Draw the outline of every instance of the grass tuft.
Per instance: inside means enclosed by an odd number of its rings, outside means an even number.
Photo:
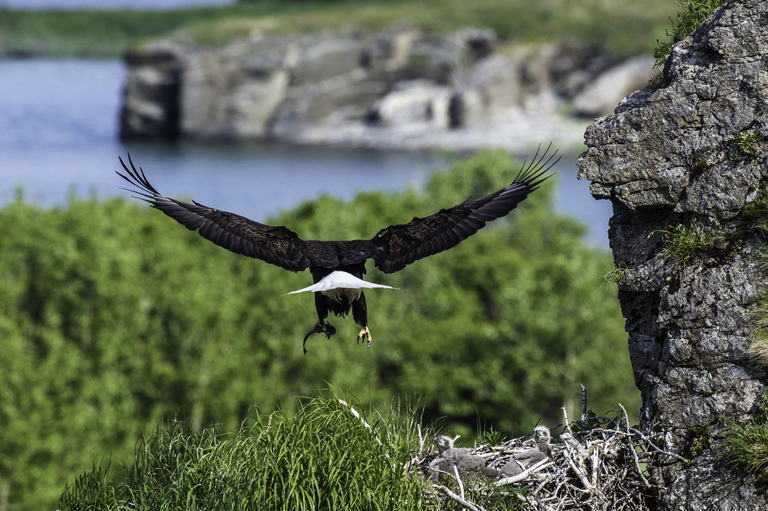
[[[403,470],[419,445],[413,413],[371,413],[371,418],[365,418],[348,405],[334,398],[318,397],[304,404],[293,414],[280,410],[268,415],[255,414],[234,435],[221,435],[212,427],[195,432],[181,422],[174,421],[162,426],[139,443],[134,461],[123,480],[117,480],[112,472],[96,466],[78,477],[64,492],[60,500],[60,510],[91,509],[149,509],[182,510],[194,509],[263,510],[359,509],[424,510],[424,483]]]
[[[719,230],[711,230],[706,228],[703,223],[694,221],[691,226],[680,225],[664,230],[658,230],[653,233],[661,233],[665,245],[661,252],[665,259],[674,258],[676,269],[681,269],[691,265],[695,256],[705,252],[722,248],[722,245],[727,244],[727,237]]]
[[[506,436],[501,432],[497,430],[492,426],[486,428],[483,424],[478,423],[477,429],[479,433],[478,436],[477,443],[482,444],[495,445],[499,445],[507,440]]]
[[[670,53],[673,45],[681,41],[690,34],[718,7],[725,1],[723,0],[677,0],[679,10],[675,19],[670,18],[671,26],[671,31],[666,29],[667,40],[662,42],[657,40],[657,47],[654,52],[654,56],[656,60],[655,66],[658,67],[663,65],[665,57]]]
[[[755,155],[761,151],[767,140],[753,129],[744,129],[737,134],[735,138],[735,142],[738,153],[736,159],[743,159]]]
[[[748,422],[741,424],[733,424],[725,431],[724,436],[726,443],[724,457],[730,465],[743,469],[752,474],[756,475],[758,479],[757,486],[760,491],[768,491],[768,395],[763,395],[759,412]]]
[[[760,473],[765,471],[768,466],[768,423],[762,422],[752,422],[745,424],[735,424],[730,427],[727,438],[729,442],[729,452],[734,463],[743,466],[751,473]]]
[[[618,265],[615,268],[607,273],[600,278],[604,283],[608,284],[612,283],[617,284],[625,280],[626,276],[626,271],[628,268],[627,262],[623,261]]]
[[[768,298],[762,296],[755,306],[753,313],[755,325],[751,342],[749,348],[749,352],[753,360],[763,366],[768,368]],[[762,182],[754,200],[745,206],[742,215],[750,228],[765,238],[768,234],[768,184]],[[764,245],[760,248],[758,268],[763,277],[768,273],[768,248]]]
[[[747,221],[752,229],[763,235],[768,235],[768,183],[762,183],[759,188],[753,201],[752,201],[745,206],[742,214],[744,219]],[[760,253],[761,259],[761,268],[764,272],[768,272],[768,252],[764,250]]]
[[[768,298],[762,297],[755,306],[753,310],[753,315],[755,322],[755,326],[749,348],[749,354],[753,360],[764,367],[768,367]],[[761,271],[765,273],[768,263],[768,250],[764,247],[760,254],[760,263]]]
[[[758,322],[759,331],[755,335],[752,340],[749,347],[749,353],[752,359],[759,364],[768,368],[768,332],[766,332],[766,328],[764,316],[768,314],[768,309],[764,303],[759,307],[758,312],[762,317]]]

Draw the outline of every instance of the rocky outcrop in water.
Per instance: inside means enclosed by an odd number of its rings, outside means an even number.
[[[159,45],[150,51],[128,53],[124,59],[131,72],[126,76],[120,119],[120,132],[126,138],[134,138],[156,140],[169,140],[177,138],[180,132],[179,98],[181,65],[174,48]]]
[[[579,158],[580,178],[591,180],[591,194],[614,204],[609,236],[616,264],[625,274],[618,291],[629,337],[629,350],[636,380],[643,397],[642,422],[653,427],[666,448],[691,461],[651,467],[666,488],[659,509],[721,510],[768,509],[765,497],[756,491],[752,477],[722,461],[723,439],[719,436],[730,423],[747,420],[755,413],[766,388],[766,370],[754,363],[747,352],[754,327],[753,305],[765,292],[765,274],[758,261],[766,241],[742,214],[768,176],[768,3],[758,0],[728,0],[688,38],[675,46],[667,59],[661,81],[624,99],[614,114],[597,120],[585,134],[588,151]],[[706,241],[686,262],[684,254],[669,257],[673,232],[693,233],[691,239]]]
[[[573,103],[580,115],[592,118],[647,82],[651,61],[645,57],[622,62],[585,48],[563,45],[513,46],[498,40],[491,31],[469,29],[447,36],[436,36],[408,28],[373,33],[357,31],[271,36],[256,33],[218,49],[204,49],[160,41],[130,51],[126,57],[128,67],[120,130],[124,139],[188,138],[222,140],[270,140],[308,144],[328,144],[383,148],[423,148],[443,146],[469,150],[487,145],[527,147],[545,140],[572,146],[580,143],[586,119],[562,114]]]

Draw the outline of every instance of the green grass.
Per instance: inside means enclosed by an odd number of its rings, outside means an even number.
[[[110,57],[118,56],[132,45],[173,33],[178,40],[203,44],[220,45],[257,29],[270,33],[298,32],[349,27],[379,29],[393,25],[409,25],[440,33],[448,33],[467,26],[492,28],[500,38],[526,42],[568,40],[601,47],[619,55],[651,53],[655,42],[663,33],[667,18],[674,13],[674,5],[664,0],[586,0],[579,2],[548,0],[532,3],[522,0],[377,0],[363,2],[359,0],[293,1],[264,0],[213,8],[199,8],[166,11],[1,11],[0,16],[0,56],[19,55]]]
[[[625,279],[626,275],[626,271],[628,268],[627,263],[623,261],[619,265],[615,266],[615,268],[601,277],[601,278],[606,284],[611,283],[617,284]]]
[[[764,367],[768,367],[768,302],[764,297],[755,307],[754,311],[756,327],[749,347],[749,352],[752,359]]]
[[[268,415],[253,414],[234,435],[219,434],[213,426],[196,431],[187,424],[174,420],[160,426],[138,443],[132,466],[120,467],[111,462],[95,463],[66,487],[59,501],[60,511],[81,510],[261,510],[299,511],[324,509],[385,510],[460,510],[461,505],[436,493],[414,463],[428,449],[423,440],[435,436],[432,429],[418,430],[419,416],[413,409],[391,409],[385,415],[369,409],[365,415],[339,398],[322,396],[301,403],[294,414],[281,410]],[[468,497],[488,511],[510,511],[524,508],[520,497],[526,490],[518,488],[500,488],[483,483],[464,487]],[[452,477],[439,481],[458,493],[462,491]],[[500,442],[499,433],[492,431],[486,440]]]
[[[768,423],[761,421],[752,421],[745,424],[735,424],[731,426],[727,434],[727,438],[729,443],[729,452],[733,463],[743,466],[749,472],[758,474],[763,473],[768,469]]]
[[[357,411],[333,397],[318,397],[300,405],[296,413],[277,411],[267,416],[256,413],[234,435],[221,435],[212,427],[196,432],[176,420],[160,427],[138,444],[134,463],[121,478],[109,464],[94,467],[80,475],[65,490],[60,501],[60,510],[115,509],[190,510],[195,509],[244,510],[248,509],[271,510],[352,509],[388,510],[419,510],[425,508],[425,483],[405,468],[420,446],[414,412],[381,414],[371,411],[364,417],[356,415]]]
[[[757,194],[754,200],[746,205],[743,211],[743,217],[749,224],[751,229],[756,230],[763,234],[768,234],[768,183],[763,182],[760,186]]]
[[[754,360],[764,366],[768,367],[768,298],[764,294],[756,304],[753,311],[755,327],[750,348],[750,354]],[[754,200],[745,207],[742,215],[749,228],[761,236],[763,241],[768,235],[768,184],[762,182]],[[760,262],[758,267],[763,277],[768,273],[768,248],[763,242],[758,253]]]
[[[763,395],[759,410],[752,419],[744,423],[731,425],[723,434],[726,444],[725,448],[722,452],[723,459],[730,465],[738,470],[745,470],[757,477],[756,485],[759,491],[768,491],[768,396]]]
[[[662,234],[664,245],[662,252],[665,259],[671,258],[675,260],[676,268],[681,269],[690,266],[697,255],[714,250],[720,250],[728,241],[724,233],[716,229],[709,229],[699,222],[694,222],[691,226],[681,225],[672,227],[667,230],[659,230],[654,232]]]
[[[738,154],[735,157],[735,159],[744,159],[755,155],[760,152],[766,143],[766,139],[754,130],[752,129],[744,129],[737,134],[735,138],[735,142]]]
[[[656,60],[656,66],[663,65],[664,59],[671,51],[672,46],[682,40],[690,34],[718,7],[723,4],[724,0],[677,0],[679,11],[675,19],[670,18],[671,26],[671,30],[667,30],[667,39],[664,41],[658,41],[658,45],[654,53]]]

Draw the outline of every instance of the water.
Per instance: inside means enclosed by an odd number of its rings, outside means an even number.
[[[65,205],[70,195],[104,198],[128,193],[119,188],[123,182],[113,171],[120,169],[116,156],[131,153],[136,163],[151,173],[153,184],[166,195],[194,198],[202,203],[262,221],[278,212],[325,192],[346,200],[360,190],[395,191],[409,185],[420,186],[435,169],[445,166],[445,160],[429,154],[331,150],[268,145],[216,145],[196,143],[162,144],[124,144],[118,140],[118,114],[125,69],[120,61],[66,60],[0,60],[0,205],[12,200],[20,186],[26,199],[45,207]],[[591,227],[590,242],[607,248],[607,224],[611,211],[608,202],[595,200],[588,194],[588,184],[576,180],[575,155],[565,155],[556,169],[561,178],[556,203],[556,210],[574,215]]]

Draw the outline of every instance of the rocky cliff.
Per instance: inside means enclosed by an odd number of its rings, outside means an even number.
[[[613,209],[609,236],[617,268],[624,273],[618,291],[629,337],[629,349],[636,381],[644,399],[641,420],[655,431],[665,447],[691,461],[651,467],[666,488],[660,509],[768,509],[765,497],[756,491],[752,477],[722,461],[722,433],[729,424],[746,420],[754,414],[766,389],[766,370],[750,359],[749,348],[755,324],[754,303],[765,294],[765,270],[759,263],[766,241],[743,215],[745,206],[755,200],[768,175],[768,2],[760,0],[729,0],[684,41],[675,46],[667,59],[659,82],[631,95],[620,104],[614,114],[597,120],[585,133],[588,151],[579,158],[580,178],[590,180],[593,196],[612,201]]]
[[[639,58],[620,61],[589,49],[557,44],[538,46],[514,46],[497,39],[491,31],[470,29],[442,37],[404,27],[380,32],[346,31],[270,36],[255,32],[249,38],[237,40],[223,48],[203,49],[161,40],[127,53],[128,70],[121,119],[121,132],[124,139],[186,138],[228,140],[274,140],[295,143],[414,149],[442,146],[465,150],[492,145],[519,149],[547,141],[570,147],[581,144],[585,120],[608,112],[623,96],[647,83],[652,59]]]

